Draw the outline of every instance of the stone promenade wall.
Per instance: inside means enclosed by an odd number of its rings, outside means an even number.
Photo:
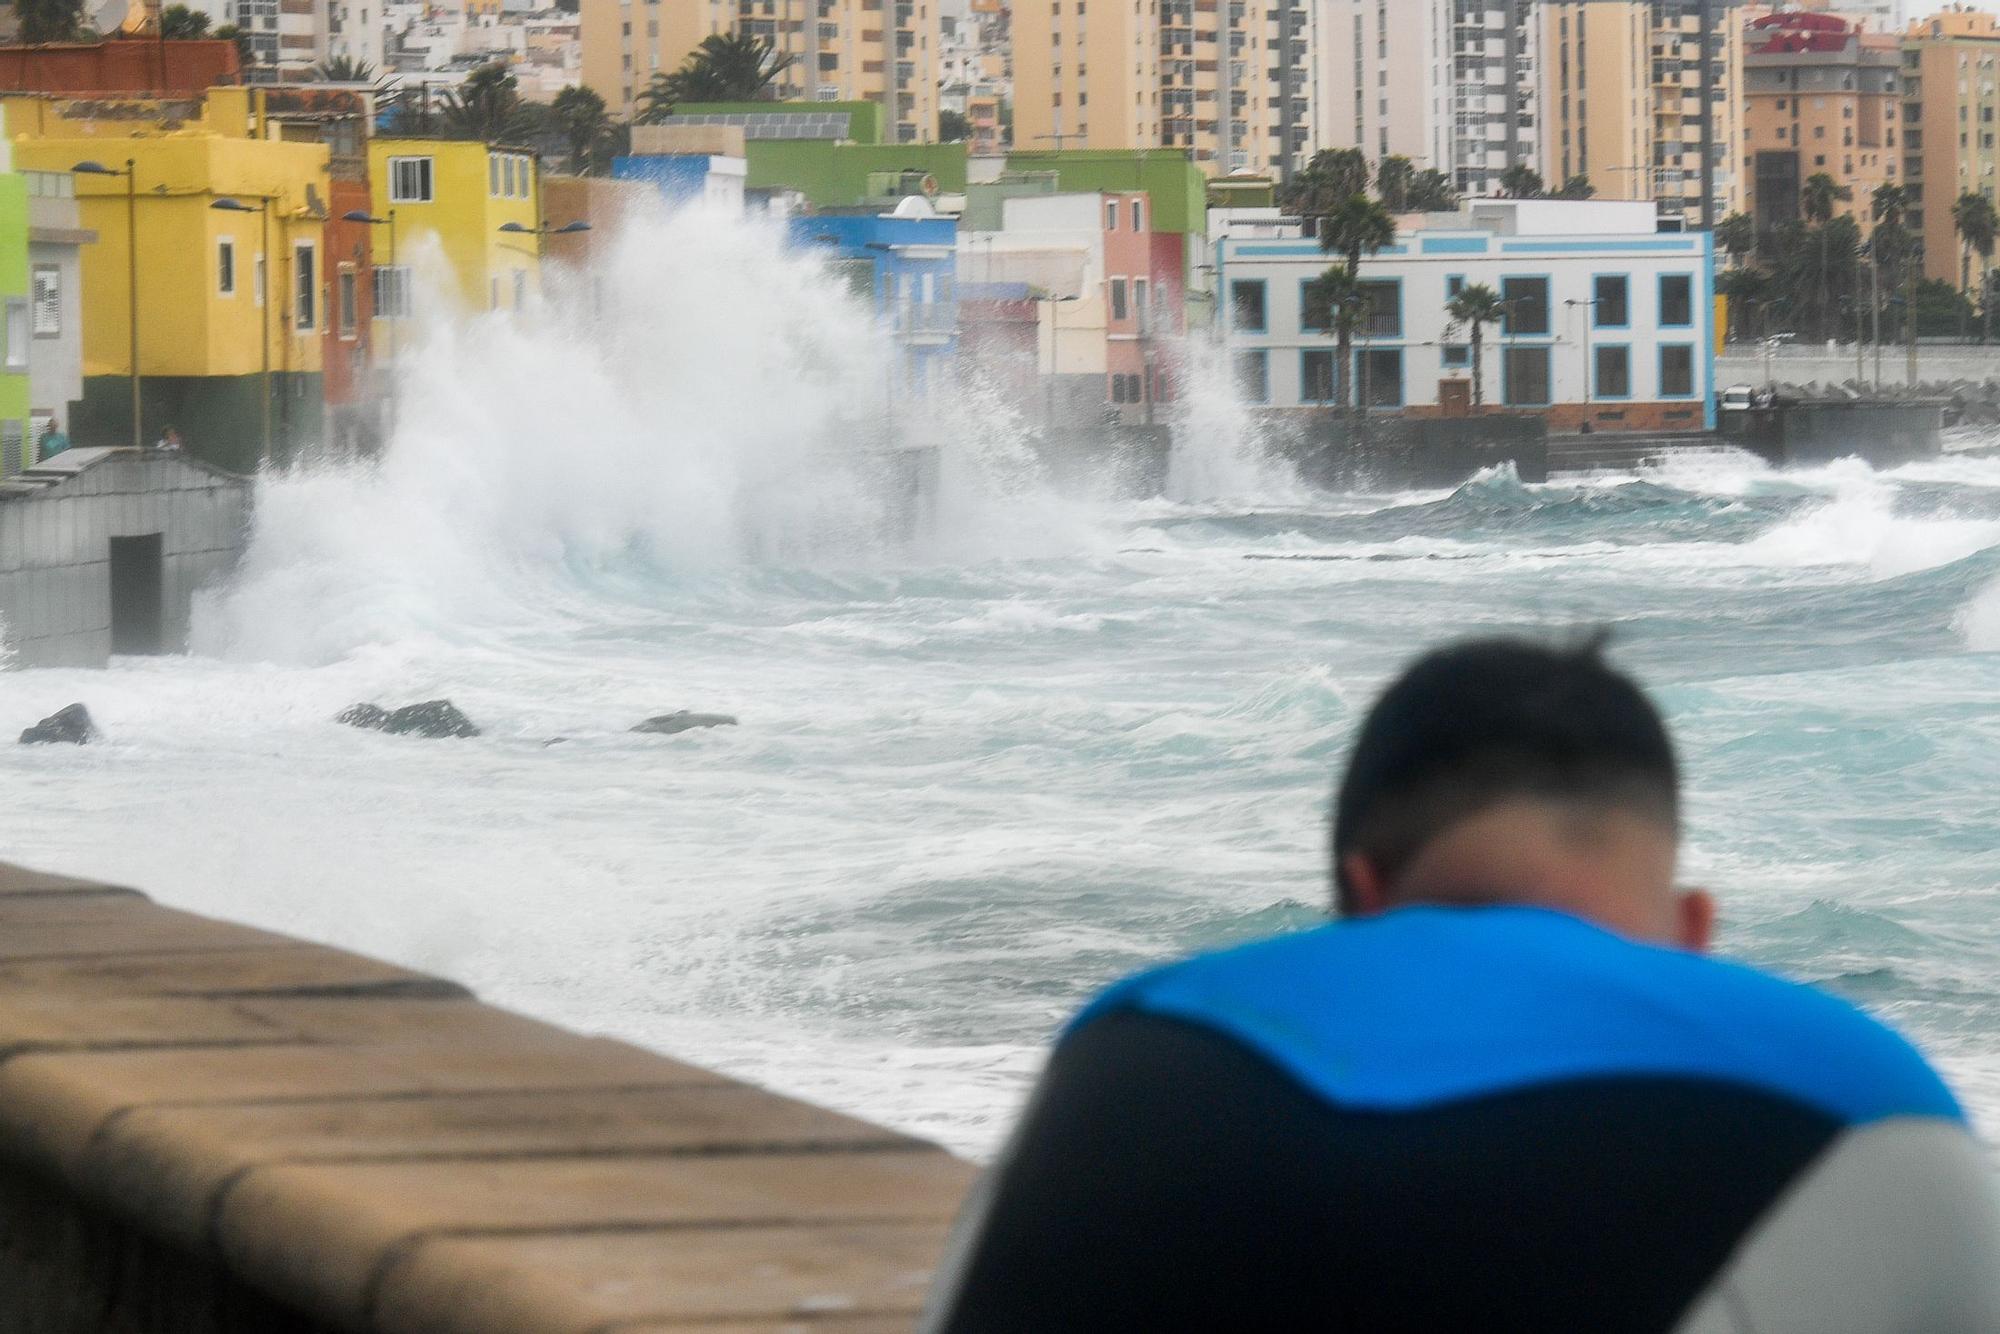
[[[380,1331],[384,1334],[774,1334],[785,1331],[867,1334],[909,1328],[972,1168],[932,1146],[607,1039],[584,1037],[481,1004],[455,984],[347,953],[164,908],[134,892],[0,865],[0,1329],[28,1334]]]

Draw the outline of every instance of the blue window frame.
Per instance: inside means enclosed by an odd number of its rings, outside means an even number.
[[[1659,279],[1659,313],[1658,322],[1661,327],[1682,328],[1692,327],[1694,322],[1693,277],[1689,274],[1662,274]]]
[[[1455,298],[1466,284],[1465,274],[1452,274],[1445,277],[1445,294],[1447,302]]]
[[[1471,350],[1469,344],[1444,344],[1441,348],[1441,364],[1447,368],[1469,368],[1471,364]]]
[[[1547,275],[1520,275],[1502,279],[1501,296],[1506,307],[1502,322],[1502,332],[1507,338],[1522,335],[1545,336],[1551,333],[1550,309],[1551,283]]]
[[[1694,344],[1661,344],[1659,351],[1659,391],[1661,399],[1686,399],[1695,397],[1698,386]]]
[[[1331,349],[1306,349],[1301,354],[1300,403],[1328,403],[1336,401],[1338,394],[1336,375],[1336,352]]]
[[[1299,290],[1300,312],[1300,328],[1302,333],[1331,333],[1330,311],[1323,307],[1317,307],[1311,298],[1311,289],[1319,279],[1308,279],[1300,281]]]
[[[1230,284],[1231,326],[1237,333],[1267,333],[1267,317],[1266,282],[1262,280],[1233,280]]]
[[[1366,335],[1376,337],[1400,337],[1402,333],[1402,286],[1400,278],[1399,279],[1364,280],[1357,284],[1362,299],[1365,316],[1361,328]]]
[[[1631,398],[1631,350],[1628,344],[1598,344],[1592,348],[1593,372],[1593,397],[1602,400],[1622,400]]]
[[[1264,349],[1238,350],[1234,358],[1235,381],[1239,400],[1246,403],[1263,403],[1268,401],[1268,356]]]
[[[1404,405],[1404,349],[1398,348],[1366,348],[1357,350],[1355,357],[1356,390],[1363,406],[1369,408],[1396,408]]]
[[[1601,274],[1593,276],[1592,295],[1592,326],[1599,329],[1621,329],[1630,327],[1630,289],[1629,276],[1624,274]]]
[[[1509,406],[1547,407],[1552,401],[1551,385],[1552,347],[1545,344],[1506,345],[1503,355],[1503,402]]]

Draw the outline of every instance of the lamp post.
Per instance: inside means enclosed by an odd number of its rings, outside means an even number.
[[[1050,371],[1045,386],[1045,433],[1053,434],[1055,389],[1056,378],[1059,372],[1058,340],[1059,332],[1056,307],[1061,304],[1080,300],[1079,295],[1042,297],[1042,302],[1049,310]]]
[[[260,388],[262,433],[260,465],[269,463],[272,447],[272,407],[270,377],[270,313],[274,295],[270,290],[269,213],[270,196],[258,196],[254,205],[229,197],[215,199],[209,206],[212,210],[241,213],[257,213],[260,217],[260,239],[259,272],[262,276],[260,334]]]
[[[1591,329],[1593,317],[1590,312],[1599,301],[1593,298],[1588,300],[1570,299],[1565,301],[1565,307],[1583,307],[1586,312],[1583,322],[1582,349],[1583,400],[1586,410],[1586,421],[1593,396],[1593,367],[1591,363]]]
[[[95,161],[80,162],[71,168],[73,174],[124,177],[126,184],[128,223],[128,294],[131,442],[134,449],[143,447],[141,416],[142,401],[140,353],[138,278],[136,239],[136,179],[135,160],[128,157],[122,170],[105,166]]]
[[[543,241],[548,237],[556,235],[572,235],[592,230],[591,223],[581,220],[574,220],[560,227],[555,227],[545,221],[531,227],[517,221],[511,221],[501,224],[497,230],[502,234],[532,236],[536,238],[534,253],[539,265]],[[516,270],[517,278],[521,271]]]

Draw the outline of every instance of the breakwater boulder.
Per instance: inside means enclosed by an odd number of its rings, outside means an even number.
[[[684,710],[650,718],[630,729],[633,733],[645,733],[671,735],[698,729],[738,725],[738,719],[731,715],[700,713]]]
[[[86,744],[97,738],[99,734],[84,704],[76,703],[62,709],[23,731],[19,739],[19,744]]]
[[[481,735],[480,729],[449,700],[433,700],[389,710],[372,703],[357,704],[337,715],[335,721],[346,725],[398,735],[412,735],[431,738],[474,737]]]

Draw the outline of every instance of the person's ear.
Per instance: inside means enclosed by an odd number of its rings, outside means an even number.
[[[1372,860],[1365,853],[1351,852],[1341,860],[1341,869],[1345,882],[1349,888],[1352,905],[1351,916],[1371,916],[1385,911],[1389,905],[1386,878]]]
[[[1677,936],[1679,945],[1693,952],[1707,953],[1712,942],[1717,914],[1717,906],[1714,897],[1705,889],[1689,889],[1676,892]]]

